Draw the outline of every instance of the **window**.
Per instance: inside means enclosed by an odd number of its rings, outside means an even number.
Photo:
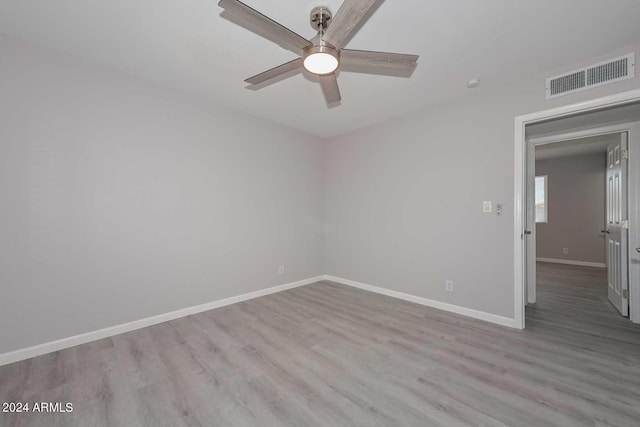
[[[535,223],[547,223],[548,218],[547,209],[548,209],[547,202],[547,175],[542,176],[535,176]]]

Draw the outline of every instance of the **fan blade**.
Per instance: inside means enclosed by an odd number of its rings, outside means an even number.
[[[302,66],[302,61],[301,57],[291,61],[254,76],[244,81],[253,85],[257,85],[265,83],[269,83],[269,81],[277,79],[281,77],[286,74],[295,70],[301,70]],[[270,83],[276,83],[274,81]]]
[[[259,29],[264,31],[271,40],[283,45],[297,53],[300,54],[303,49],[312,45],[312,43],[301,36],[264,15],[241,2],[237,0],[220,0],[218,4],[228,12],[236,16],[245,20]]]
[[[341,49],[350,35],[378,0],[345,0],[335,16],[332,19],[327,30],[322,38],[329,43],[338,49]]]
[[[382,71],[388,71],[393,75],[404,75],[412,73],[417,65],[418,55],[403,54],[382,52],[355,50],[344,49],[340,51],[340,60],[341,70],[378,74]]]
[[[338,86],[336,74],[334,72],[333,74],[323,75],[319,76],[320,84],[327,103],[330,105],[339,102],[341,99],[340,91]]]

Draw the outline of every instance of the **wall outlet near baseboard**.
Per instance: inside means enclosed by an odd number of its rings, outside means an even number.
[[[453,290],[453,281],[451,280],[446,280],[445,283],[445,288],[448,292],[452,292]]]
[[[279,275],[283,275],[285,271],[285,267],[284,265],[280,265],[278,268],[278,273]]]
[[[569,249],[567,248],[563,248],[563,254],[565,254],[565,255],[569,253]]]

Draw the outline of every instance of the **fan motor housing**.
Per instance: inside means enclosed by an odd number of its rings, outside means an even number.
[[[339,55],[338,50],[334,48],[334,47],[327,43],[323,42],[322,44],[311,46],[305,49],[302,56],[303,60],[307,57],[313,54],[320,53],[324,53],[329,54],[333,56],[337,59],[339,59]]]

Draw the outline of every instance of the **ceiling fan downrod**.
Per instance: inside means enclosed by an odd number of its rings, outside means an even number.
[[[311,27],[315,30],[320,34],[324,34],[328,27],[332,18],[332,13],[327,7],[323,6],[319,6],[314,8],[311,12],[310,17],[310,21]]]

